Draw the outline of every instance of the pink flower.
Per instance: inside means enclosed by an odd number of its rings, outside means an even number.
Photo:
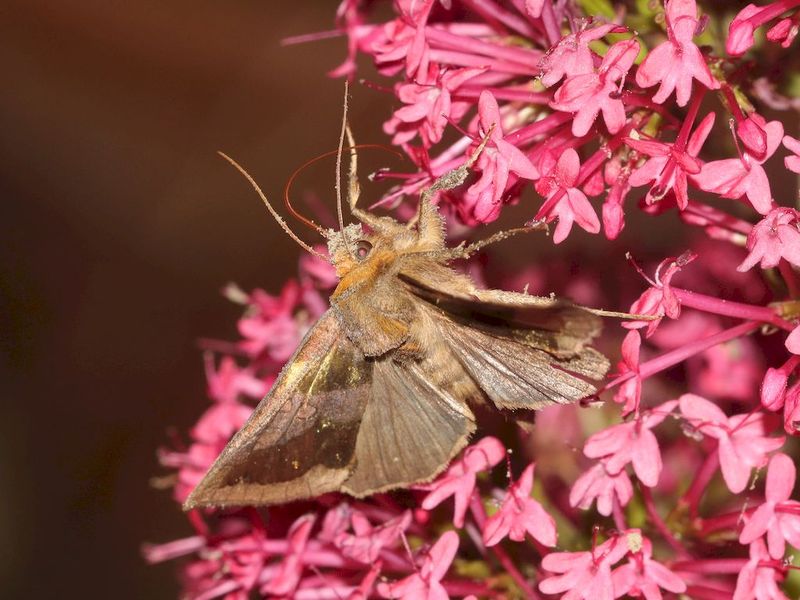
[[[303,555],[309,540],[311,530],[317,518],[312,513],[300,517],[292,524],[287,535],[287,539],[289,543],[289,548],[280,564],[276,573],[262,590],[263,593],[279,596],[291,596],[300,581],[304,565]]]
[[[459,544],[458,535],[453,531],[446,531],[430,549],[425,556],[417,572],[395,583],[379,583],[377,588],[380,595],[385,598],[400,600],[416,600],[420,599],[433,600],[447,600],[449,597],[441,582],[454,558]]]
[[[743,152],[740,158],[718,160],[706,163],[698,174],[692,177],[701,189],[718,194],[725,198],[736,199],[746,196],[751,205],[761,214],[766,214],[774,207],[768,178],[762,164],[774,154],[783,136],[783,124],[779,121],[764,122],[762,118],[754,114],[750,117],[760,119],[760,124],[767,134],[767,146],[765,156],[760,159],[750,155],[747,151]]]
[[[623,327],[634,329],[647,327],[646,337],[650,337],[655,331],[661,321],[661,317],[666,316],[672,319],[677,319],[681,312],[681,306],[679,301],[672,291],[671,286],[671,279],[685,266],[697,258],[693,253],[687,252],[677,258],[669,258],[662,261],[656,269],[654,281],[650,281],[651,285],[631,306],[630,312],[634,314],[651,315],[660,317],[650,321],[631,321],[622,323]]]
[[[800,355],[800,324],[788,335],[785,341],[785,347],[791,352],[796,355]]]
[[[542,561],[542,567],[548,571],[560,574],[545,578],[539,584],[539,590],[546,594],[555,594],[566,592],[560,600],[612,600],[616,597],[610,568],[629,552],[627,540],[628,535],[640,535],[636,529],[619,535],[615,536],[595,548],[590,552],[557,552],[546,555]]]
[[[350,517],[353,529],[353,534],[342,532],[335,536],[334,543],[341,551],[343,555],[360,562],[369,564],[374,562],[379,556],[382,549],[393,545],[405,531],[411,523],[411,512],[407,511],[377,527],[373,526],[364,514],[355,510]]]
[[[777,581],[783,578],[777,569],[778,565],[774,561],[770,561],[770,557],[762,540],[757,540],[750,545],[750,559],[740,572],[737,581],[734,593],[733,600],[790,600],[778,588]]]
[[[279,296],[272,296],[261,290],[255,290],[248,299],[253,310],[238,321],[239,332],[244,339],[239,342],[239,347],[251,357],[265,356],[278,363],[283,363],[291,356],[299,343],[302,336],[294,317],[294,311],[300,300],[302,291],[297,282],[292,280],[285,285]]]
[[[610,474],[605,465],[606,461],[602,461],[583,474],[573,484],[569,497],[570,506],[577,507],[585,510],[589,508],[593,502],[597,499],[597,509],[600,514],[607,516],[612,514],[614,499],[618,502],[620,506],[626,506],[633,496],[633,490],[631,482],[626,472],[622,469],[614,474]]]
[[[793,154],[784,158],[785,167],[792,172],[800,174],[800,141],[788,135],[783,137],[783,145]]]
[[[600,229],[600,223],[596,214],[585,194],[576,186],[580,169],[580,162],[577,152],[571,148],[567,148],[561,155],[556,163],[552,166],[547,175],[539,180],[536,185],[537,192],[547,197],[545,202],[537,215],[536,219],[545,218],[549,222],[559,218],[552,240],[557,244],[563,241],[569,234],[574,222],[590,233],[598,233]]]
[[[480,127],[485,132],[494,127],[489,142],[477,160],[476,166],[481,172],[481,178],[466,190],[459,209],[467,222],[478,222],[483,223],[493,221],[499,214],[502,204],[502,197],[508,187],[516,180],[514,176],[526,179],[535,179],[539,177],[538,171],[525,154],[514,145],[503,139],[502,119],[496,99],[491,92],[485,90],[481,92],[478,104]]]
[[[557,44],[543,57],[539,64],[541,70],[540,79],[544,87],[550,87],[559,81],[565,76],[569,77],[593,73],[595,66],[595,55],[589,47],[590,42],[600,39],[618,27],[612,24],[604,24],[590,29],[582,29],[561,38]]]
[[[731,492],[737,494],[745,489],[752,468],[759,468],[766,464],[766,455],[782,446],[784,442],[784,437],[770,438],[766,437],[762,413],[742,414],[727,417],[718,406],[701,397],[691,394],[684,394],[679,400],[681,413],[693,427],[703,434],[718,440],[718,452],[723,479]]]
[[[571,132],[577,137],[586,136],[600,111],[610,133],[617,133],[625,124],[625,108],[621,98],[622,81],[631,67],[639,51],[639,44],[634,38],[614,44],[607,52],[597,72],[570,76],[557,91],[550,106],[556,110],[575,113]]]
[[[712,75],[700,50],[692,41],[698,25],[697,12],[695,0],[669,0],[666,4],[666,21],[669,40],[659,45],[648,54],[636,73],[636,83],[643,88],[650,87],[660,82],[660,87],[652,99],[655,103],[663,103],[675,89],[678,106],[685,106],[688,102],[692,89],[692,78],[696,79],[710,89],[717,89],[719,85]]]
[[[729,27],[729,32],[726,47],[727,52],[735,57],[743,54],[753,46],[755,29],[767,22],[779,16],[784,12],[800,4],[797,0],[781,0],[762,6],[757,6],[753,4],[749,4],[736,15]]]
[[[421,0],[417,2],[406,2],[399,5],[402,16],[388,23],[380,30],[380,34],[371,38],[365,50],[373,55],[378,71],[384,75],[393,75],[404,67],[407,76],[412,79],[419,73],[427,73],[430,61],[430,49],[425,36],[427,22],[434,0]]]
[[[777,453],[770,459],[767,476],[765,494],[765,502],[758,507],[747,520],[739,538],[740,543],[748,545],[765,534],[770,556],[775,559],[782,559],[785,553],[785,542],[787,541],[794,547],[800,547],[800,502],[790,499],[795,484],[796,472],[794,462],[785,454]]]
[[[602,207],[602,217],[603,227],[606,237],[610,240],[616,239],[624,228],[625,224],[623,204],[631,188],[630,179],[630,171],[627,165],[623,166],[619,157],[615,156],[605,164],[603,175],[605,183],[610,186]]]
[[[661,423],[671,412],[678,403],[674,401],[669,401],[656,408],[641,414],[638,418],[630,422],[610,427],[590,437],[584,447],[584,454],[590,458],[603,458],[606,471],[613,475],[623,470],[627,464],[631,463],[638,479],[647,487],[654,487],[658,482],[662,467],[661,454],[658,442],[651,429]]]
[[[489,436],[483,438],[477,443],[465,449],[460,459],[453,462],[444,474],[431,484],[427,484],[418,487],[431,490],[420,506],[426,510],[430,510],[452,495],[455,501],[455,508],[453,522],[455,526],[460,528],[464,526],[465,515],[476,484],[476,474],[492,467],[499,463],[505,456],[505,448],[497,438]]]
[[[396,92],[397,97],[406,105],[396,111],[390,120],[384,124],[384,131],[393,136],[392,143],[396,145],[407,143],[418,134],[426,148],[440,141],[448,121],[458,122],[471,106],[471,102],[453,100],[452,96],[463,83],[483,72],[483,68],[471,68],[448,70],[441,74],[438,65],[432,64],[429,69],[430,73],[420,76],[413,82],[398,84]]]
[[[778,43],[784,48],[788,48],[792,43],[796,37],[800,28],[798,26],[798,17],[796,12],[793,17],[789,17],[781,19],[769,29],[766,36],[771,42]]]
[[[758,263],[762,269],[776,267],[782,258],[800,268],[800,212],[790,208],[778,207],[773,209],[758,223],[754,225],[747,238],[747,247],[749,254],[736,269],[741,272],[747,271]]]
[[[648,538],[642,538],[641,543],[641,549],[637,552],[631,554],[627,563],[614,570],[612,576],[615,598],[627,595],[633,597],[643,597],[649,600],[659,600],[663,597],[659,588],[678,594],[686,592],[686,585],[683,580],[661,563],[652,559],[652,544]]]
[[[638,412],[641,399],[642,379],[639,372],[641,337],[638,331],[630,331],[624,339],[621,347],[622,359],[618,364],[618,373],[620,377],[631,374],[619,387],[614,396],[614,402],[624,404],[623,415],[627,415],[634,411]]]
[[[487,520],[483,528],[483,539],[486,546],[494,546],[507,536],[511,539],[518,542],[524,541],[526,532],[544,546],[552,547],[556,545],[557,537],[555,521],[538,502],[530,497],[533,483],[534,467],[533,462],[523,472],[519,480],[510,487],[499,510]]]
[[[768,368],[763,378],[760,390],[760,397],[762,405],[768,410],[772,411],[776,411],[783,407],[787,388],[788,378],[800,362],[800,356],[794,356],[789,359],[779,368]]]
[[[688,143],[679,139],[674,143],[666,143],[654,140],[626,138],[626,145],[651,157],[631,174],[629,181],[632,186],[637,187],[653,181],[653,183],[644,200],[649,204],[653,204],[663,198],[671,189],[674,193],[678,207],[683,210],[688,206],[688,194],[687,175],[697,175],[702,169],[697,157],[714,124],[715,113],[710,112],[702,121],[689,138]]]

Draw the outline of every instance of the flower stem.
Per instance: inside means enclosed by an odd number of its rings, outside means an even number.
[[[781,318],[771,308],[729,301],[687,290],[671,287],[671,290],[682,305],[715,314],[768,323],[787,331],[793,331],[794,327],[791,323]]]
[[[659,514],[655,505],[650,488],[644,485],[640,484],[640,488],[645,508],[653,525],[681,558],[689,558],[689,553],[669,528]]]
[[[524,593],[525,597],[531,599],[538,600],[540,597],[528,582],[505,551],[503,547],[498,544],[490,548],[506,571],[514,580]],[[483,530],[487,517],[480,495],[474,492],[470,501],[470,510],[479,528]]]
[[[711,479],[715,473],[719,465],[719,456],[716,450],[707,456],[705,461],[693,481],[692,484],[679,503],[689,507],[690,513],[693,518],[697,516],[700,501]]]

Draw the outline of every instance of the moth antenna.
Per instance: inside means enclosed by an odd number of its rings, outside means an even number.
[[[293,216],[304,224],[310,227],[325,237],[325,230],[313,221],[305,217],[296,211],[291,204],[289,197],[291,187],[294,181],[299,174],[308,167],[324,159],[337,154],[338,150],[333,150],[324,153],[309,160],[295,170],[289,178],[284,188],[284,202],[287,209]],[[379,144],[359,144],[343,148],[343,150],[368,149],[380,149],[392,153],[399,157],[403,157],[402,153],[390,147]]]
[[[350,246],[345,229],[343,221],[341,184],[341,166],[345,135],[347,128],[348,96],[349,92],[349,83],[345,79],[345,85],[343,103],[343,112],[341,128],[336,158],[336,172],[335,187],[337,206],[337,213],[338,223],[343,242],[346,249],[351,258],[356,259]]]
[[[328,257],[318,252],[304,242],[292,231],[270,203],[260,187],[248,172],[232,158],[223,152],[218,151],[218,154],[227,161],[244,176],[254,189],[265,205],[273,217],[281,227],[289,236],[292,239],[305,250],[313,255],[328,262]]]

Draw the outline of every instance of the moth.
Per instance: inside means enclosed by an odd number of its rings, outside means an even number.
[[[482,247],[528,229],[505,231],[471,245],[446,246],[443,221],[433,200],[436,192],[461,185],[488,139],[488,134],[466,164],[444,175],[422,192],[415,217],[405,224],[358,208],[355,144],[344,120],[337,162],[337,190],[340,230],[325,230],[330,257],[340,281],[330,298],[330,308],[311,328],[273,386],[185,502],[185,511],[196,507],[277,504],[339,491],[359,498],[432,480],[466,445],[477,424],[472,407],[484,403],[503,411],[517,411],[521,418],[547,405],[569,403],[594,394],[609,365],[607,358],[589,344],[601,331],[601,315],[617,314],[578,306],[566,300],[505,291],[478,289],[470,278],[450,267],[453,261],[468,258]],[[349,208],[360,224],[342,225],[339,167],[346,129],[351,148]],[[281,225],[310,252],[314,251],[291,233],[248,174],[230,159],[250,181]]]

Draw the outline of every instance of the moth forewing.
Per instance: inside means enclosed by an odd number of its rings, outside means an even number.
[[[336,491],[362,496],[432,480],[466,444],[476,425],[469,404],[490,401],[499,409],[520,409],[524,422],[530,423],[530,411],[550,404],[575,401],[593,393],[609,367],[606,358],[588,345],[600,330],[600,318],[588,310],[560,300],[476,288],[470,278],[453,270],[448,264],[482,246],[447,248],[442,219],[432,201],[434,191],[451,188],[462,183],[488,136],[465,165],[440,177],[421,197],[416,218],[405,224],[358,209],[351,198],[350,211],[371,230],[366,234],[358,224],[327,232],[329,255],[341,281],[331,296],[331,307],[307,335],[244,427],[236,434],[183,506],[186,510],[200,506],[257,505],[281,503]],[[350,190],[358,190],[351,170]]]

